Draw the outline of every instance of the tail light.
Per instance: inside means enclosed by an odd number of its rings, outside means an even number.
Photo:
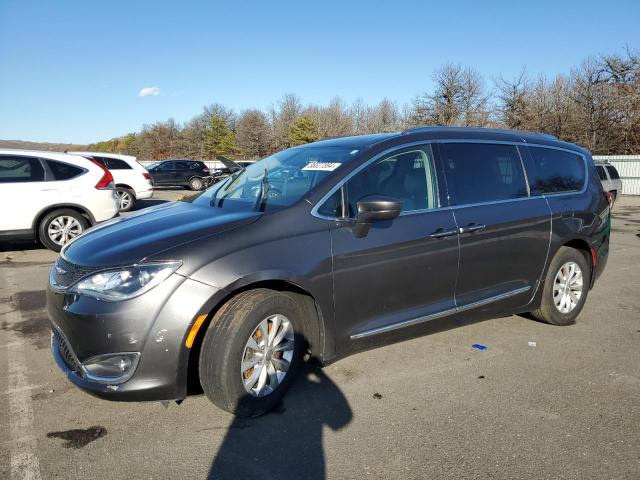
[[[95,186],[96,189],[109,189],[113,187],[114,180],[112,175],[110,171],[104,166],[100,163],[91,157],[85,157],[96,165],[103,170],[103,175]]]
[[[149,173],[144,171],[143,176],[146,180],[151,180],[151,177]]]
[[[604,195],[609,205],[611,206],[613,202],[613,196],[610,192],[606,191],[605,190]]]
[[[203,170],[203,172],[208,174],[210,172],[209,168],[205,167]]]

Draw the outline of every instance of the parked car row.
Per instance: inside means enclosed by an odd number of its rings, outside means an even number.
[[[0,220],[0,239],[36,239],[48,248],[57,251],[64,245],[82,233],[90,226],[133,208],[136,201],[153,197],[154,186],[181,186],[197,191],[202,190],[252,162],[236,162],[226,159],[225,168],[211,172],[204,162],[195,160],[167,160],[151,165],[147,171],[134,156],[88,151],[68,151],[64,153],[10,149],[1,149],[0,154],[0,201],[2,205],[10,206]]]
[[[0,203],[3,207],[0,222],[0,239],[35,238],[51,250],[58,251],[67,243],[85,231],[89,226],[116,216],[119,210],[113,174],[106,166],[92,158],[69,154],[22,150],[0,149]]]

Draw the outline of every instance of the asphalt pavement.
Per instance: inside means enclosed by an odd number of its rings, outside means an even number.
[[[0,244],[0,478],[123,479],[269,478],[318,479],[640,479],[640,197],[621,197],[615,209],[609,263],[575,325],[559,328],[517,316],[495,319],[355,355],[321,370],[309,364],[275,413],[256,419],[238,419],[212,406],[204,396],[189,397],[180,405],[155,403],[117,403],[96,399],[74,388],[59,371],[50,354],[44,292],[50,266],[56,255],[31,242]],[[147,206],[184,195],[185,190],[164,190],[143,204]],[[473,343],[487,346],[486,351],[472,348]]]

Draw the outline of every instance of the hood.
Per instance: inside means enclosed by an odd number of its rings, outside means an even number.
[[[251,223],[259,218],[261,214],[253,211],[243,212],[228,212],[212,207],[183,202],[173,202],[143,210],[130,216],[117,218],[89,230],[63,249],[62,256],[70,262],[91,267],[106,267],[136,264],[153,255],[155,260],[163,260],[161,253],[166,250]],[[165,258],[177,260],[182,258]]]

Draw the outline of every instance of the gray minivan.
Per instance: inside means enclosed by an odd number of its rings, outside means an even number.
[[[306,351],[325,365],[358,351],[502,315],[525,313],[556,326],[573,324],[607,261],[610,231],[610,207],[588,151],[546,135],[504,130],[427,127],[396,133],[330,139],[285,150],[242,169],[190,200],[162,204],[95,227],[64,248],[52,269],[46,296],[52,330],[52,354],[73,384],[94,395],[113,400],[182,400],[192,391],[203,391],[215,405],[240,415],[258,415],[275,406],[292,381]]]

